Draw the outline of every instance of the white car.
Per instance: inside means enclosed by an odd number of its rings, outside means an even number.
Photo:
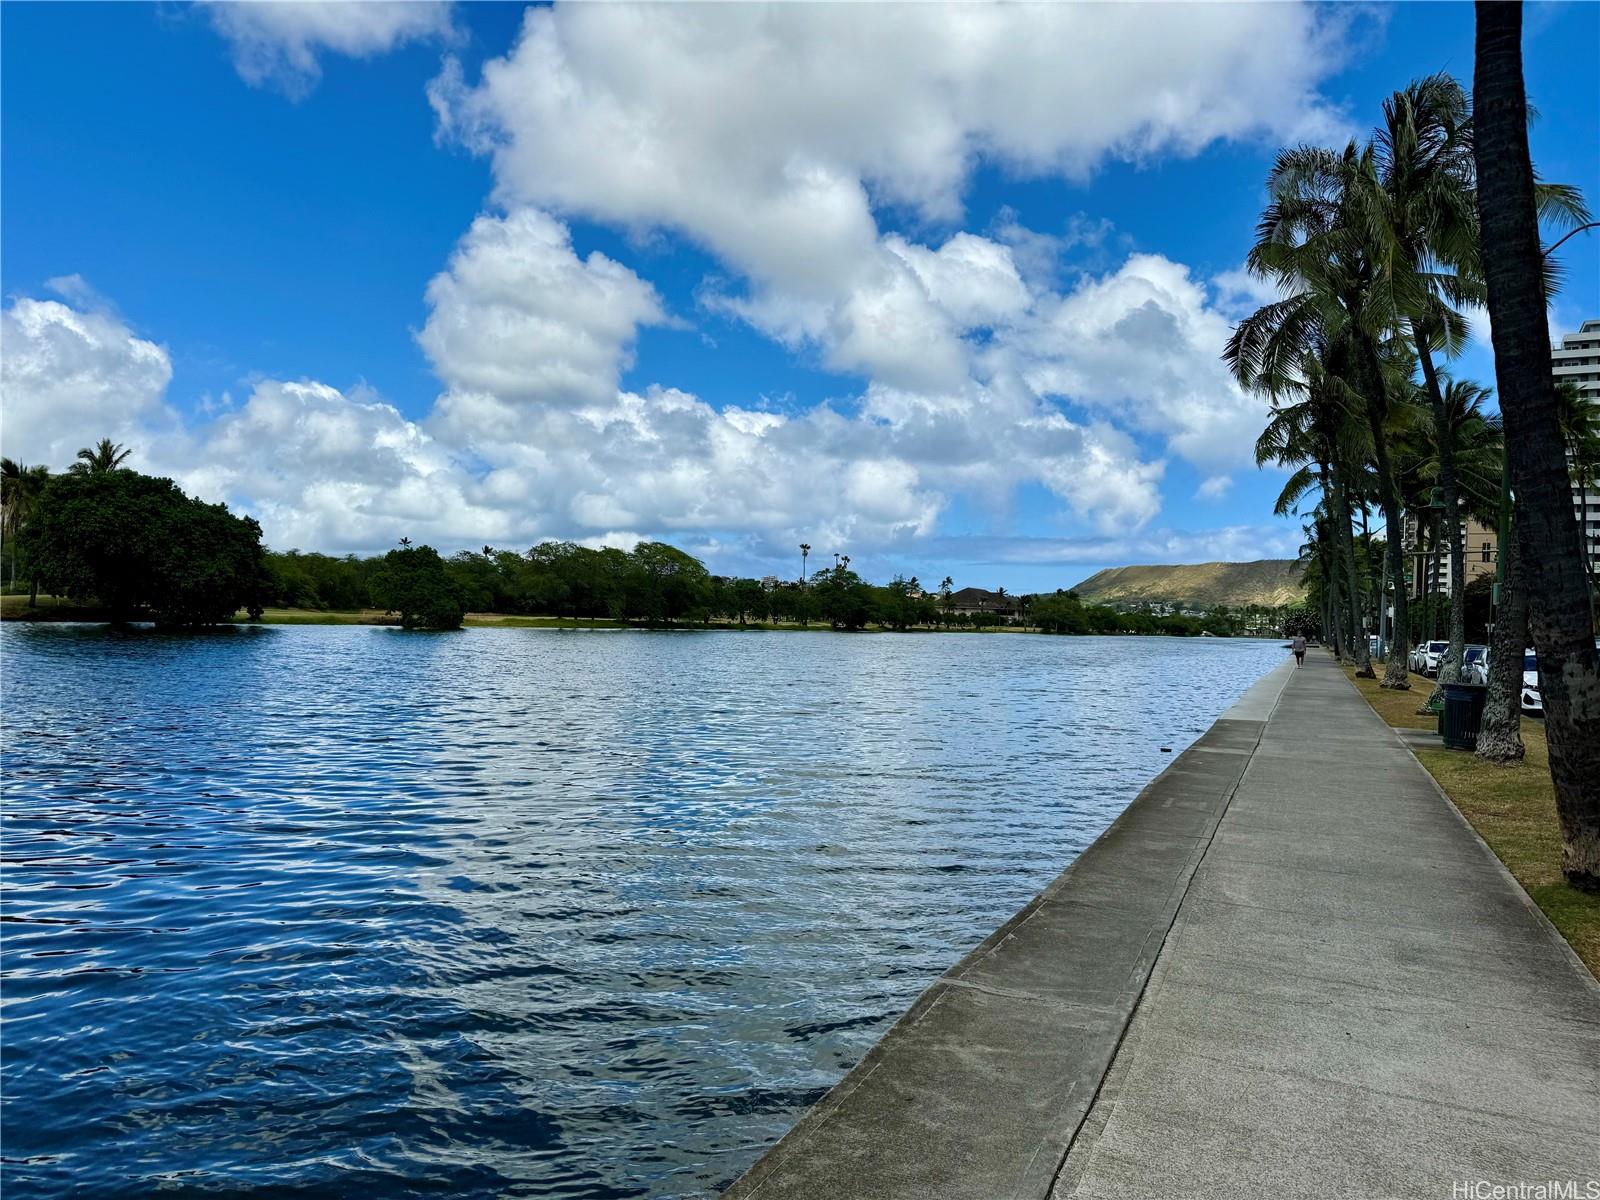
[[[1521,694],[1521,709],[1532,715],[1543,716],[1543,707],[1538,678],[1536,652],[1532,649],[1525,649],[1524,654],[1524,667]]]
[[[1407,666],[1412,673],[1421,673],[1423,668],[1423,658],[1427,643],[1421,642],[1412,647],[1408,654]]]
[[[1448,652],[1449,646],[1448,641],[1430,641],[1424,644],[1420,656],[1421,664],[1419,673],[1429,676],[1437,676],[1443,657]]]
[[[1482,685],[1487,683],[1487,663],[1488,647],[1480,644],[1469,644],[1465,648],[1461,672],[1461,681],[1467,683],[1474,683]]]

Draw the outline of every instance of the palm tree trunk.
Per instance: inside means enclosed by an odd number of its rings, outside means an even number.
[[[1564,455],[1549,348],[1544,271],[1527,134],[1527,104],[1521,61],[1522,4],[1480,0],[1476,7],[1475,145],[1482,252],[1499,394],[1529,605],[1529,627],[1537,654],[1551,771],[1563,841],[1563,874],[1574,887],[1600,893],[1600,656],[1596,650],[1580,530],[1573,513],[1570,477]]]
[[[1431,339],[1426,330],[1418,330],[1414,325],[1413,334],[1433,412],[1439,464],[1440,487],[1444,506],[1443,518],[1448,532],[1450,591],[1449,649],[1437,675],[1440,685],[1458,681],[1465,647],[1465,594],[1464,549],[1459,508],[1459,488],[1455,459],[1454,434],[1431,354]]]
[[[1477,756],[1496,763],[1520,761],[1525,752],[1520,733],[1522,671],[1527,632],[1528,599],[1519,567],[1520,549],[1516,525],[1514,521],[1505,539],[1505,560],[1500,566],[1500,609],[1496,614],[1489,652],[1488,689],[1476,747]]]
[[[1324,516],[1317,522],[1318,534],[1318,555],[1323,582],[1326,637],[1337,659],[1346,659],[1342,627],[1343,615],[1340,591],[1339,558],[1337,551],[1337,523],[1331,512],[1332,503],[1324,503]],[[1319,482],[1325,501],[1332,497],[1332,489],[1328,464],[1318,460]]]
[[[1384,398],[1381,368],[1371,341],[1363,337],[1362,341],[1369,393],[1365,407],[1373,444],[1375,466],[1378,479],[1380,506],[1384,514],[1387,527],[1386,555],[1391,579],[1395,582],[1393,627],[1395,639],[1409,644],[1408,607],[1404,581],[1404,566],[1402,545],[1403,509],[1386,442],[1387,434],[1383,427],[1387,406]],[[1405,656],[1391,653],[1380,686],[1389,689],[1406,690],[1410,687]]]
[[[1335,510],[1334,518],[1350,599],[1350,607],[1352,650],[1358,677],[1374,678],[1365,623],[1355,556],[1353,522],[1348,488],[1343,471],[1335,464],[1332,468],[1334,492],[1333,498]]]

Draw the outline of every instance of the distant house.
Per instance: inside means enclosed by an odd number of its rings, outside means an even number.
[[[779,578],[774,575],[767,575],[762,578],[761,585],[764,590],[770,591],[777,587],[779,583]]]
[[[950,610],[959,614],[973,614],[988,613],[1003,617],[1013,617],[1018,613],[1017,597],[977,588],[967,587],[954,592],[950,598]]]

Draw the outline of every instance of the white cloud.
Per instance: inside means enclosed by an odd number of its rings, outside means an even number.
[[[1026,174],[1084,177],[1105,160],[1194,154],[1218,139],[1324,137],[1342,131],[1343,119],[1315,94],[1316,82],[1337,68],[1347,15],[1296,5],[1186,6],[618,5],[529,8],[518,44],[470,87],[453,61],[429,89],[442,131],[493,157],[498,197],[639,229],[671,227],[707,247],[748,281],[751,294],[731,307],[775,337],[819,342],[830,365],[900,384],[950,377],[961,348],[903,276],[904,253],[880,238],[874,205],[897,204],[940,222],[960,217],[965,180],[980,158]],[[1085,242],[1106,231],[1086,224],[1067,235]],[[908,350],[898,356],[882,353],[889,336]]]
[[[953,492],[971,489],[1002,496],[1024,480],[1042,482],[1081,514],[1106,527],[1138,526],[1156,515],[1161,464],[1142,463],[1134,442],[1108,425],[1074,423],[1011,376],[980,382],[967,377],[963,355],[931,372],[912,355],[890,377],[913,376],[910,387],[871,384],[855,417],[821,406],[793,415],[736,406],[717,409],[681,389],[655,386],[636,393],[616,389],[616,361],[625,354],[633,332],[615,319],[620,310],[637,321],[659,319],[652,292],[629,271],[598,255],[578,258],[563,227],[541,214],[521,210],[505,218],[479,218],[428,295],[436,309],[420,339],[448,386],[427,425],[440,439],[483,463],[496,502],[539,514],[539,521],[587,535],[622,528],[786,536],[811,529],[839,540],[886,540],[928,535]],[[1030,301],[1004,246],[961,234],[936,252],[891,239],[897,289],[862,301],[880,305],[879,320],[858,322],[853,351],[884,364],[907,342],[928,357],[972,327],[1020,317]],[[539,365],[547,356],[563,363],[567,347],[582,347],[593,387],[548,386]],[[459,340],[436,335],[439,328],[475,332]],[[555,348],[529,357],[532,339]],[[528,317],[519,298],[531,298],[539,311]],[[548,293],[568,301],[546,306]]]
[[[498,540],[520,530],[517,515],[479,499],[480,483],[455,463],[453,455],[391,406],[366,393],[345,393],[313,381],[288,382],[268,380],[258,383],[245,404],[181,435],[155,441],[139,468],[172,476],[189,491],[211,500],[225,500],[258,517],[270,545],[330,551],[383,548],[403,536],[452,544]]]
[[[1212,469],[1246,463],[1265,414],[1264,403],[1239,389],[1219,357],[1231,329],[1228,319],[1207,304],[1206,292],[1184,266],[1158,255],[1135,254],[1112,274],[1084,277],[1064,296],[1040,298],[1034,319],[997,338],[993,359],[1011,358],[1033,389],[1041,394],[1065,397],[1140,429],[1165,436],[1171,449],[1199,466]]]
[[[1244,428],[1258,416],[1217,362],[1228,321],[1181,265],[1141,255],[1114,269],[1109,221],[1078,213],[1059,234],[1037,234],[1007,218],[990,239],[961,231],[935,248],[879,229],[876,208],[893,203],[940,222],[960,216],[966,178],[981,159],[1024,173],[1082,177],[1106,160],[1194,154],[1219,139],[1324,137],[1342,132],[1342,119],[1314,90],[1337,65],[1349,14],[1300,6],[773,6],[580,5],[528,10],[519,43],[470,86],[453,61],[429,89],[443,134],[492,156],[499,199],[602,220],[635,231],[674,229],[713,251],[745,285],[744,293],[708,292],[709,307],[737,315],[796,351],[812,347],[826,366],[892,389],[944,396],[990,387],[1008,369],[1036,391],[1062,397],[1157,436],[1210,472],[1241,461]],[[1084,277],[1065,297],[1054,294],[1054,261],[1074,245],[1092,250],[1102,275]]]
[[[1223,474],[1208,477],[1197,487],[1194,498],[1206,500],[1221,500],[1231,489],[1233,481],[1232,476]]]
[[[809,270],[799,248],[819,242],[834,250],[872,229],[866,192],[942,219],[958,215],[964,178],[980,155],[1026,173],[1083,176],[1109,157],[1139,160],[1162,154],[1193,155],[1217,139],[1333,137],[1345,123],[1315,92],[1316,82],[1338,68],[1345,18],[1303,6],[1080,6],[577,5],[527,11],[521,41],[506,57],[486,63],[481,84],[469,89],[456,71],[437,80],[432,94],[444,128],[492,152],[504,194],[625,224],[675,224],[758,274],[791,278]],[[817,230],[806,237],[753,241],[755,231]]]
[[[665,320],[655,289],[627,268],[596,252],[581,260],[573,253],[568,229],[545,214],[524,207],[504,217],[480,216],[457,246],[447,269],[432,280],[426,294],[432,313],[417,339],[450,389],[491,394],[501,399],[595,400],[613,396],[638,326]]]
[[[78,309],[60,302],[22,297],[0,314],[0,442],[6,455],[28,464],[45,464],[59,471],[71,462],[79,448],[106,436],[137,447],[167,419],[162,399],[173,372],[166,348],[136,336],[122,320],[109,313]],[[94,294],[74,275],[59,281],[63,291]]]
[[[407,42],[433,39],[454,40],[449,3],[421,0],[202,0],[214,29],[230,43],[234,64],[241,78],[253,86],[271,85],[297,100],[310,92],[321,77],[319,55],[330,52],[360,58],[386,53]]]

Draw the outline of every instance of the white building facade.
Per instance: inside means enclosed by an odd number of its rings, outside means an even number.
[[[1552,348],[1553,373],[1557,383],[1572,383],[1590,403],[1600,403],[1600,319],[1584,320],[1578,333],[1564,335],[1560,346]],[[1575,479],[1573,489],[1574,509],[1580,525],[1591,574],[1600,571],[1600,489],[1595,486],[1583,487]]]

